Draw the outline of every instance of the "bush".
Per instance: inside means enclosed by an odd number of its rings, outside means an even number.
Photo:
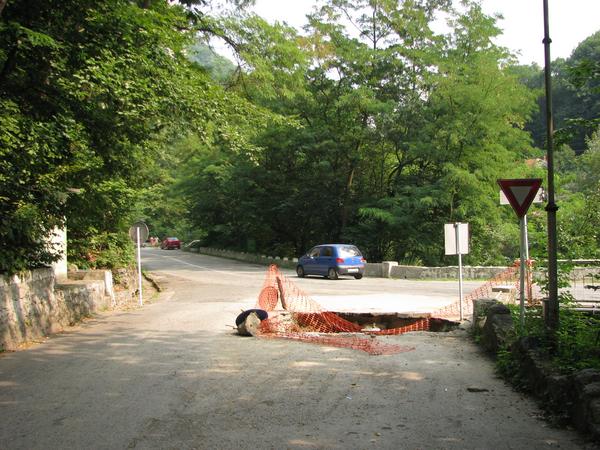
[[[525,324],[524,329],[517,332],[517,339],[525,339],[536,344],[536,348],[541,355],[545,356],[554,368],[566,376],[582,369],[591,368],[600,370],[600,319],[596,317],[574,309],[572,300],[569,296],[561,295],[559,300],[561,304],[559,327],[553,339],[548,333],[545,326],[541,307],[527,308],[525,316]],[[514,379],[518,374],[519,370],[517,358],[508,347],[498,353],[497,364],[498,371],[509,379]],[[519,323],[519,307],[511,305],[510,309],[515,323]]]
[[[59,259],[60,255],[49,243],[49,238],[55,225],[60,225],[58,221],[46,220],[45,222],[41,220],[42,212],[32,204],[22,204],[16,210],[8,212],[0,219],[0,246],[2,250],[0,254],[0,273],[12,274],[34,268],[47,266]]]
[[[73,240],[69,241],[68,253],[69,261],[81,268],[88,269],[113,269],[133,266],[135,263],[135,249],[133,244],[129,237],[126,233],[102,233],[86,239]]]

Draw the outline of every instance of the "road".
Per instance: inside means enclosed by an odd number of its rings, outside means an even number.
[[[265,268],[195,254],[145,249],[142,257],[145,268],[152,271],[166,290],[139,309],[103,314],[28,350],[0,355],[0,448],[5,449],[390,449],[497,449],[588,448],[575,433],[548,427],[535,403],[515,392],[494,374],[493,364],[460,330],[448,333],[419,332],[386,338],[386,342],[415,347],[412,351],[377,357],[355,350],[321,346],[300,342],[239,337],[230,327],[240,310],[253,306],[263,282]],[[316,278],[297,280],[303,290],[324,297],[346,293],[437,292],[454,289],[450,285],[408,282],[397,280],[357,280],[327,281]]]

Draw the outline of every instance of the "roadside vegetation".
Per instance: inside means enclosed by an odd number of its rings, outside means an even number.
[[[548,360],[556,371],[563,375],[572,375],[580,370],[589,368],[600,370],[600,344],[599,340],[600,320],[597,316],[578,311],[572,301],[562,295],[559,327],[556,333],[555,339],[551,339],[544,324],[541,306],[526,309],[525,326],[523,330],[517,328],[513,343],[518,339],[528,338],[531,346],[537,351],[538,355]],[[510,348],[506,348],[498,353],[497,365],[499,372],[518,386],[523,383],[520,362]],[[511,307],[514,323],[519,324],[519,312],[517,307]]]
[[[560,263],[559,268],[558,288],[559,286],[560,319],[559,326],[555,333],[549,333],[543,317],[543,304],[525,308],[524,327],[520,327],[520,309],[518,305],[508,305],[515,325],[514,335],[508,338],[504,347],[499,352],[497,356],[497,366],[500,373],[517,385],[526,389],[531,387],[526,384],[527,375],[522,372],[521,363],[517,354],[511,351],[512,346],[518,341],[527,341],[526,346],[535,351],[537,355],[547,361],[557,374],[570,376],[583,369],[595,369],[600,371],[600,316],[595,315],[592,311],[583,311],[580,305],[569,291],[560,289],[570,287],[569,274],[573,267],[572,263]],[[546,278],[539,281],[546,292],[548,287]],[[600,280],[600,276],[594,276],[589,278]]]

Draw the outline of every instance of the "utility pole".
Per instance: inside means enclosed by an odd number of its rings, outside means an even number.
[[[555,202],[554,173],[553,137],[554,131],[553,125],[552,102],[551,68],[550,49],[551,40],[549,34],[549,27],[548,0],[543,0],[544,24],[545,76],[546,113],[547,133],[547,171],[548,203],[546,207],[547,214],[548,252],[548,300],[545,305],[544,316],[545,325],[550,333],[554,335],[558,328],[559,322],[559,310],[557,276],[557,227],[556,214],[558,207]]]

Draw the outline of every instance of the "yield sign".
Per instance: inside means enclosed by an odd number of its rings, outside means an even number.
[[[537,193],[542,183],[542,179],[498,179],[498,183],[518,217],[523,217],[527,212]]]

